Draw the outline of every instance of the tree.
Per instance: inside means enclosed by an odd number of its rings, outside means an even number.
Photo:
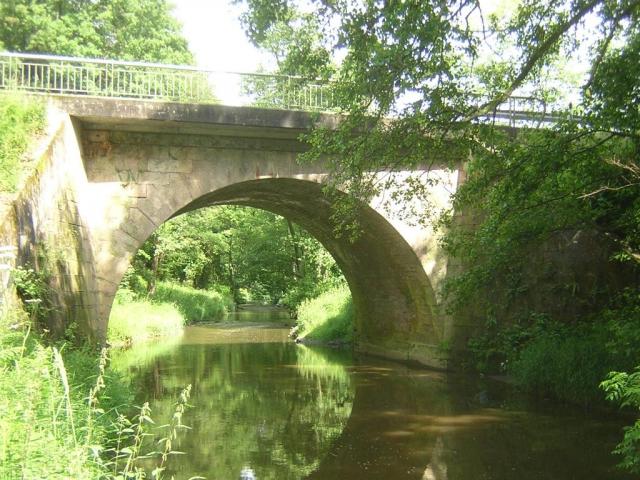
[[[8,0],[0,3],[0,44],[9,51],[43,53],[89,57],[101,57],[124,60],[151,61],[182,64],[194,62],[179,24],[172,16],[170,4],[165,0],[40,0],[36,1],[20,0]]]
[[[202,289],[215,288],[220,285],[228,287],[237,302],[242,303],[249,301],[282,302],[293,308],[305,299],[317,295],[327,288],[342,282],[341,274],[333,259],[323,247],[305,231],[286,219],[265,211],[244,207],[224,206],[202,209],[182,215],[162,225],[143,246],[134,259],[133,269],[126,278],[127,284],[142,291],[145,282],[149,294],[158,280],[171,281]],[[136,276],[145,278],[144,282],[136,282]]]
[[[637,214],[640,204],[638,193],[639,78],[640,33],[639,28],[640,1],[628,0],[523,1],[507,17],[485,14],[477,1],[411,2],[280,2],[277,10],[268,12],[264,1],[246,1],[245,23],[251,40],[270,49],[269,38],[293,22],[300,10],[317,19],[325,40],[319,43],[334,57],[341,51],[344,58],[334,78],[339,106],[347,114],[337,130],[316,129],[308,138],[312,147],[305,159],[330,158],[332,173],[331,186],[348,189],[352,196],[337,200],[336,219],[338,231],[357,235],[357,201],[366,201],[392,182],[395,171],[422,163],[427,157],[454,163],[471,156],[469,182],[454,196],[457,209],[472,207],[483,212],[482,226],[474,232],[456,230],[451,218],[434,218],[436,211],[424,211],[424,219],[448,227],[446,243],[452,254],[463,256],[471,267],[458,282],[458,293],[475,291],[501,269],[518,270],[511,264],[518,252],[560,230],[589,229],[615,241],[622,258],[639,259]],[[564,85],[548,81],[557,71],[558,60],[573,54],[586,57],[591,65],[577,106],[559,111],[554,128],[521,130],[516,138],[486,117],[511,94],[522,91],[550,101]],[[279,44],[280,56],[296,58],[297,43]],[[423,185],[409,183],[407,197],[426,193]],[[379,182],[379,171],[387,172],[389,181]]]
[[[621,271],[637,276],[640,247],[640,0],[522,0],[501,13],[487,13],[481,0],[405,1],[279,1],[278,8],[268,12],[264,0],[245,0],[248,36],[258,45],[302,11],[318,19],[329,58],[343,57],[333,78],[339,110],[346,114],[336,131],[317,128],[306,138],[312,146],[305,159],[329,158],[332,171],[328,192],[346,188],[352,196],[334,198],[337,233],[358,235],[357,206],[394,182],[395,172],[434,158],[452,165],[465,159],[468,180],[453,196],[455,211],[475,212],[476,226],[471,229],[457,223],[454,211],[440,217],[435,209],[426,208],[422,218],[442,228],[446,249],[465,263],[465,270],[448,284],[450,306],[459,314],[465,306],[484,319],[491,339],[516,338],[510,349],[521,352],[546,331],[533,328],[537,319],[548,318],[568,324],[591,323],[594,330],[640,331],[640,318],[632,307],[640,297],[637,281],[609,310],[598,310],[620,285],[611,278],[576,294],[577,286],[547,279],[547,291],[538,291],[528,275],[549,260],[534,255],[565,234],[567,244],[594,237],[599,248],[606,244],[613,247],[612,261],[624,262],[608,268],[624,281]],[[534,96],[540,104],[555,105],[553,122],[540,120],[513,132],[493,120],[493,111],[512,94]],[[626,349],[618,356],[623,339],[594,343],[609,360],[640,363],[638,349]],[[587,66],[576,94],[558,102],[572,86],[559,67],[571,61]],[[586,259],[578,282],[591,277],[603,262]],[[424,195],[425,185],[407,184],[403,198]],[[509,328],[515,321],[522,334],[509,336]],[[565,371],[576,372],[580,365],[567,365]],[[293,56],[295,44],[281,50]],[[553,260],[548,269],[555,273],[559,263]],[[553,310],[554,299],[567,308]],[[538,294],[539,302],[522,302]],[[379,171],[387,174],[381,184]],[[631,458],[637,466],[637,450]],[[575,335],[574,344],[585,339]],[[512,308],[520,300],[521,309]]]
[[[487,19],[477,1],[421,2],[367,2],[361,5],[350,2],[302,2],[280,1],[277,9],[268,9],[269,2],[247,1],[244,17],[250,38],[257,44],[273,51],[271,38],[287,28],[295,30],[299,10],[314,18],[325,39],[314,43],[316,49],[323,47],[329,50],[326,55],[314,55],[307,59],[298,55],[299,40],[295,37],[279,37],[278,50],[279,64],[288,65],[287,58],[296,59],[297,71],[303,72],[306,65],[316,65],[319,57],[330,59],[341,51],[345,57],[334,79],[337,85],[339,106],[350,115],[337,132],[316,131],[310,138],[314,147],[307,157],[313,158],[330,153],[341,160],[333,164],[335,185],[349,185],[351,193],[365,199],[376,193],[375,176],[368,173],[423,161],[427,149],[459,161],[459,151],[486,152],[487,142],[496,130],[483,128],[474,121],[483,118],[517,89],[545,96],[555,92],[544,84],[559,57],[568,55],[578,49],[576,34],[583,34],[585,21],[599,21],[599,26],[589,31],[589,42],[582,42],[593,65],[581,106],[591,121],[580,126],[594,132],[617,130],[623,117],[626,130],[615,135],[636,136],[638,127],[634,89],[638,76],[614,72],[614,66],[623,60],[633,72],[636,67],[638,1],[613,2],[601,0],[562,2],[553,0],[521,2],[508,19],[490,15]],[[454,138],[460,149],[452,155],[446,155],[451,142],[442,142]],[[490,144],[497,155],[500,145]],[[385,120],[389,116],[396,118],[391,124]],[[621,107],[626,114],[616,114]]]

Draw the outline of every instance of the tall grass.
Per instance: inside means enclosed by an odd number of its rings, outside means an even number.
[[[39,100],[21,94],[0,94],[0,192],[14,192],[28,164],[25,162],[24,155],[30,142],[34,135],[43,130],[45,121],[44,104]]]
[[[303,302],[298,308],[297,332],[299,338],[326,342],[331,341],[341,341],[350,342],[353,338],[353,323],[354,311],[351,296],[348,287],[342,286],[331,289],[315,298]]]
[[[81,479],[98,478],[102,468],[90,454],[89,442],[98,444],[105,440],[105,423],[98,418],[91,426],[89,419],[91,415],[89,404],[86,400],[89,385],[95,378],[95,355],[81,350],[72,352],[45,345],[40,336],[31,331],[27,316],[18,309],[0,315],[0,478],[5,479]],[[114,402],[126,402],[128,398],[125,388],[112,388],[114,381],[104,394]]]
[[[138,343],[155,337],[166,336],[180,336],[186,321],[184,317],[174,305],[166,303],[152,303],[146,300],[135,300],[118,298],[112,308],[108,328],[107,336],[110,343],[114,345]]]
[[[173,304],[180,312],[184,317],[188,323],[207,321],[216,321],[222,319],[228,311],[232,310],[234,304],[231,296],[223,292],[208,290],[200,290],[167,282],[159,282],[152,298],[153,303],[166,303]]]
[[[599,389],[599,384],[618,363],[606,349],[607,338],[597,332],[590,331],[576,332],[559,331],[546,333],[530,341],[522,350],[517,358],[513,361],[508,370],[518,384],[526,390],[541,396],[547,396],[584,406],[604,403],[604,396]]]
[[[127,383],[107,368],[108,361],[106,349],[98,356],[94,350],[82,349],[69,350],[65,345],[48,346],[42,337],[31,331],[28,316],[21,310],[0,313],[0,480],[42,479],[53,480],[124,480],[162,479],[170,457],[174,453],[172,446],[179,434],[187,428],[181,422],[187,407],[191,386],[182,389],[170,420],[161,426],[151,418],[152,413],[148,403],[144,404],[131,419],[119,412],[130,410],[131,398]]]

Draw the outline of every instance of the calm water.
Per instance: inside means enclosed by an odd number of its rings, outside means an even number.
[[[344,352],[296,345],[287,340],[288,329],[247,323],[220,327],[189,327],[181,339],[140,346],[114,355],[113,364],[132,378],[138,401],[149,400],[158,423],[169,421],[179,389],[192,383],[192,408],[187,411],[183,421],[193,429],[182,435],[176,448],[188,455],[171,457],[171,472],[183,480],[198,474],[210,480],[364,479],[469,480],[499,479],[536,480],[612,480],[632,478],[616,473],[610,451],[620,436],[621,420],[597,418],[550,404],[535,405],[516,395],[508,385],[417,369],[367,357],[355,358]],[[241,313],[240,318],[251,321],[255,318]]]

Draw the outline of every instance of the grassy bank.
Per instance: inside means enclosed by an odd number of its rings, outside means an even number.
[[[0,192],[14,192],[28,165],[25,161],[24,156],[27,150],[28,146],[34,135],[43,130],[45,121],[44,105],[41,100],[21,95],[0,93]]]
[[[351,342],[353,338],[353,323],[354,311],[351,296],[348,287],[342,286],[330,290],[312,299],[303,302],[298,309],[297,332],[299,338],[324,342],[335,341]]]
[[[88,406],[87,397],[91,388],[96,384],[97,364],[96,353],[83,350],[76,350],[60,345],[56,348],[46,344],[41,336],[31,331],[27,317],[20,309],[0,315],[0,478],[7,479],[32,478],[62,479],[73,478],[98,478],[103,467],[90,456],[91,446],[105,444],[108,434],[107,416],[99,415]],[[129,403],[127,390],[118,378],[111,378],[107,383],[103,408],[108,409],[118,404]]]
[[[110,315],[108,331],[108,340],[113,345],[127,345],[144,341],[157,337],[179,336],[186,324],[196,322],[221,320],[233,306],[233,302],[230,295],[216,291],[208,290],[200,290],[167,282],[159,282],[154,295],[150,298],[141,297],[126,289],[119,290]]]
[[[156,337],[177,336],[181,335],[186,320],[174,305],[165,303],[156,304],[146,300],[134,300],[130,298],[120,296],[114,303],[109,320],[108,333],[108,342],[113,345],[127,345],[142,342]]]
[[[151,300],[155,303],[164,303],[173,304],[179,311],[188,323],[207,321],[216,321],[222,319],[228,311],[232,310],[234,306],[233,300],[228,293],[211,290],[200,290],[167,282],[159,282],[155,292]]]
[[[57,480],[80,479],[108,480],[153,478],[162,480],[166,459],[172,452],[171,445],[181,429],[179,421],[188,404],[190,385],[179,393],[173,418],[153,418],[147,402],[140,407],[133,407],[128,381],[110,369],[106,349],[100,353],[91,349],[74,347],[62,340],[52,344],[43,336],[32,330],[28,316],[20,308],[0,314],[0,478],[4,480],[38,479]],[[130,418],[123,416],[123,412],[131,412]]]

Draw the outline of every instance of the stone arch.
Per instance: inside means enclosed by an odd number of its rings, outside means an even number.
[[[299,224],[320,241],[335,259],[346,278],[352,293],[356,314],[355,334],[358,345],[361,350],[393,356],[393,352],[402,352],[402,358],[410,358],[411,347],[435,346],[443,340],[443,333],[437,324],[436,300],[428,278],[414,250],[384,217],[368,206],[363,206],[360,217],[363,234],[355,241],[334,237],[330,202],[322,191],[322,185],[313,181],[290,178],[263,178],[242,181],[221,187],[187,202],[166,217],[173,217],[195,209],[218,205],[241,205],[263,209],[284,216]],[[127,262],[143,242],[139,241],[120,245],[121,259]],[[111,278],[111,285],[117,285],[126,269],[121,266]],[[108,319],[112,299],[104,298],[103,316]],[[147,238],[155,228],[149,225],[143,238]]]

